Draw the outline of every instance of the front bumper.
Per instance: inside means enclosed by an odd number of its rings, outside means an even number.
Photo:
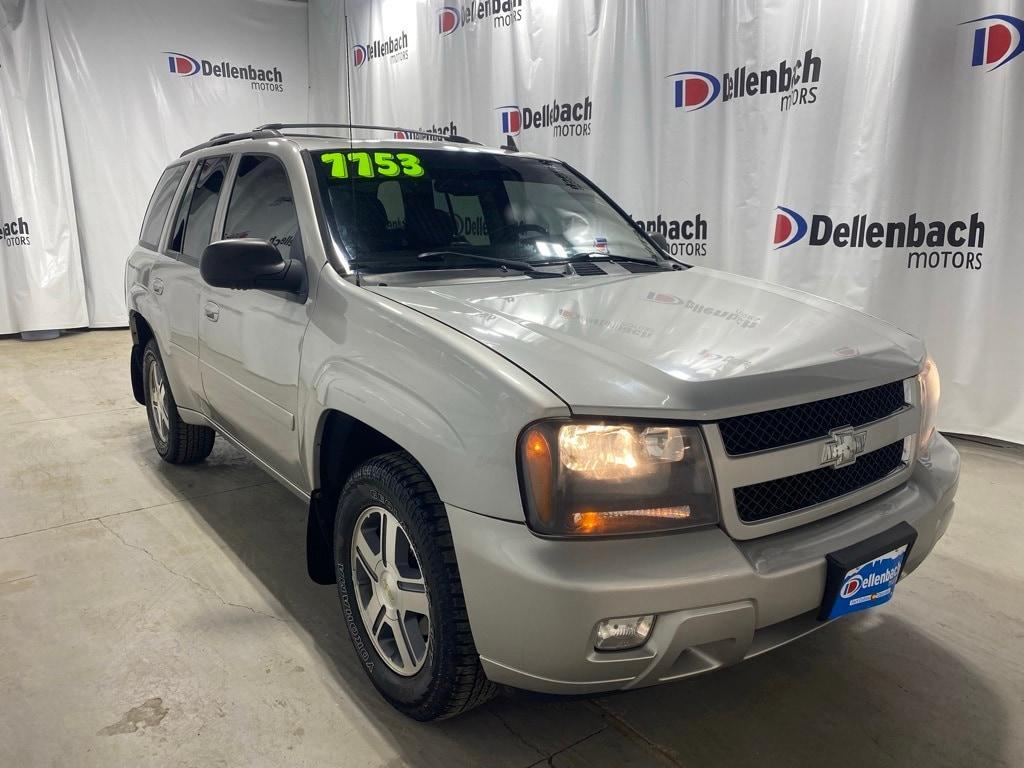
[[[678,679],[732,664],[783,644],[825,625],[815,618],[823,596],[826,574],[826,554],[864,540],[905,520],[919,535],[906,563],[905,574],[917,568],[946,530],[952,515],[960,461],[955,448],[941,436],[936,436],[928,463],[918,463],[907,483],[870,501],[823,520],[759,539],[735,541],[719,528],[650,537],[593,541],[550,540],[534,536],[525,525],[491,518],[448,505],[448,511],[474,638],[485,671],[493,681],[521,688],[552,693],[589,693],[637,687]],[[656,613],[655,628],[643,648],[619,652],[594,651],[594,626],[604,618]]]

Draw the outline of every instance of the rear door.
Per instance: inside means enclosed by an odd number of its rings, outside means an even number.
[[[161,351],[176,400],[180,407],[201,411],[202,388],[198,364],[198,321],[201,281],[198,270],[198,259],[209,240],[221,190],[226,179],[228,156],[201,158],[195,165],[182,193],[171,223],[164,252],[154,263],[150,281],[150,289],[159,305],[166,325],[165,338],[160,340]]]
[[[312,304],[304,296],[264,290],[232,290],[204,285],[200,313],[200,368],[206,398],[214,421],[287,479],[301,488],[304,484],[300,463],[296,421],[299,362],[302,339],[309,320],[307,310]],[[224,216],[223,238],[251,237],[266,240],[278,248],[284,258],[304,259],[292,184],[285,167],[277,157],[267,154],[244,154],[239,157]]]

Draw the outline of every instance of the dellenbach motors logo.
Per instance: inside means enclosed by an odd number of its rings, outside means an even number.
[[[407,32],[403,31],[397,36],[374,40],[367,44],[357,44],[352,47],[352,62],[354,67],[359,68],[368,62],[386,57],[393,63],[407,60],[409,56],[409,44]]]
[[[658,213],[655,218],[650,220],[636,219],[636,224],[651,234],[661,234],[669,243],[669,250],[672,256],[683,256],[690,257],[707,255],[708,224],[699,212],[693,218],[679,220],[662,218],[662,213]]]
[[[1004,14],[993,14],[961,23],[961,25],[972,24],[980,25],[975,27],[971,67],[988,67],[987,71],[992,71],[1003,66],[1024,52],[1024,20]]]
[[[525,0],[481,0],[464,6],[445,6],[438,11],[438,32],[440,36],[448,36],[475,21],[483,22],[491,19],[493,29],[506,28],[523,19],[522,10]]]
[[[278,92],[284,92],[283,77],[279,68],[257,67],[251,64],[238,65],[225,61],[216,63],[205,59],[197,59],[189,55],[177,52],[165,52],[170,73],[183,77],[196,76],[222,78],[249,81],[252,90]]]
[[[14,247],[27,246],[31,245],[31,234],[28,222],[23,217],[19,216],[9,221],[0,218],[0,236],[4,245],[8,247]]]
[[[799,105],[814,104],[817,100],[821,66],[821,59],[813,54],[813,50],[808,48],[803,58],[790,63],[784,60],[776,67],[760,70],[748,70],[747,66],[737,67],[734,71],[725,73],[720,78],[706,71],[686,70],[667,75],[666,79],[673,79],[673,99],[675,108],[690,112],[700,110],[711,105],[721,97],[721,103],[747,97],[782,94],[779,98],[779,111],[787,111]]]
[[[587,96],[583,101],[562,103],[556,100],[537,109],[515,105],[506,105],[495,108],[499,118],[500,133],[518,136],[522,131],[551,126],[554,137],[590,136],[593,106],[591,98]]]
[[[444,141],[443,137],[458,135],[458,130],[454,121],[450,121],[447,125],[443,124],[439,126],[433,124],[429,127],[421,127],[415,130],[400,130],[394,132],[394,138],[399,139],[434,141]]]
[[[858,214],[849,222],[836,223],[827,214],[812,214],[809,225],[806,218],[791,208],[778,205],[775,219],[773,241],[776,250],[791,246],[806,237],[808,246],[839,248],[870,248],[907,249],[907,269],[981,269],[985,234],[985,225],[977,211],[968,220],[942,221],[924,221],[915,213],[911,213],[906,220],[882,222],[869,220],[867,214]]]

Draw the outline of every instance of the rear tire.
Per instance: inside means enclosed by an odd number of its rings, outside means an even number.
[[[189,464],[203,461],[212,451],[216,435],[215,431],[208,426],[187,424],[180,418],[155,338],[147,343],[142,360],[143,386],[150,429],[155,448],[162,459],[173,464]]]
[[[379,692],[398,710],[417,720],[428,721],[452,717],[487,701],[498,689],[485,677],[472,636],[450,529],[443,504],[422,468],[405,452],[394,452],[370,459],[355,470],[342,491],[335,520],[334,553],[338,587],[345,621],[362,666]],[[381,531],[387,527],[398,540],[393,545]],[[377,620],[364,621],[364,616],[377,615]],[[378,629],[372,636],[366,623]],[[398,642],[405,642],[404,651],[397,650]]]

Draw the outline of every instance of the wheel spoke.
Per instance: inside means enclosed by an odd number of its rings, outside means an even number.
[[[380,555],[374,553],[361,530],[356,530],[355,535],[355,542],[356,554],[370,578],[375,582],[378,580],[377,567],[380,562]]]
[[[415,656],[411,648],[403,626],[402,621],[388,618],[387,620],[394,634],[397,647],[403,669],[412,669],[415,665]]]
[[[399,532],[399,527],[396,520],[390,514],[382,513],[382,552],[384,564],[389,567],[394,568],[396,561],[396,554],[397,540],[399,535],[404,535]]]
[[[383,625],[386,615],[386,610],[380,603],[374,592],[366,608],[366,614],[375,617],[373,622],[372,633],[379,638],[379,634],[380,630]]]
[[[408,612],[429,617],[429,610],[427,597],[425,591],[422,590],[422,584],[415,585],[421,589],[408,589],[407,586],[412,586],[415,582],[400,581],[397,601],[400,614],[403,615]]]

